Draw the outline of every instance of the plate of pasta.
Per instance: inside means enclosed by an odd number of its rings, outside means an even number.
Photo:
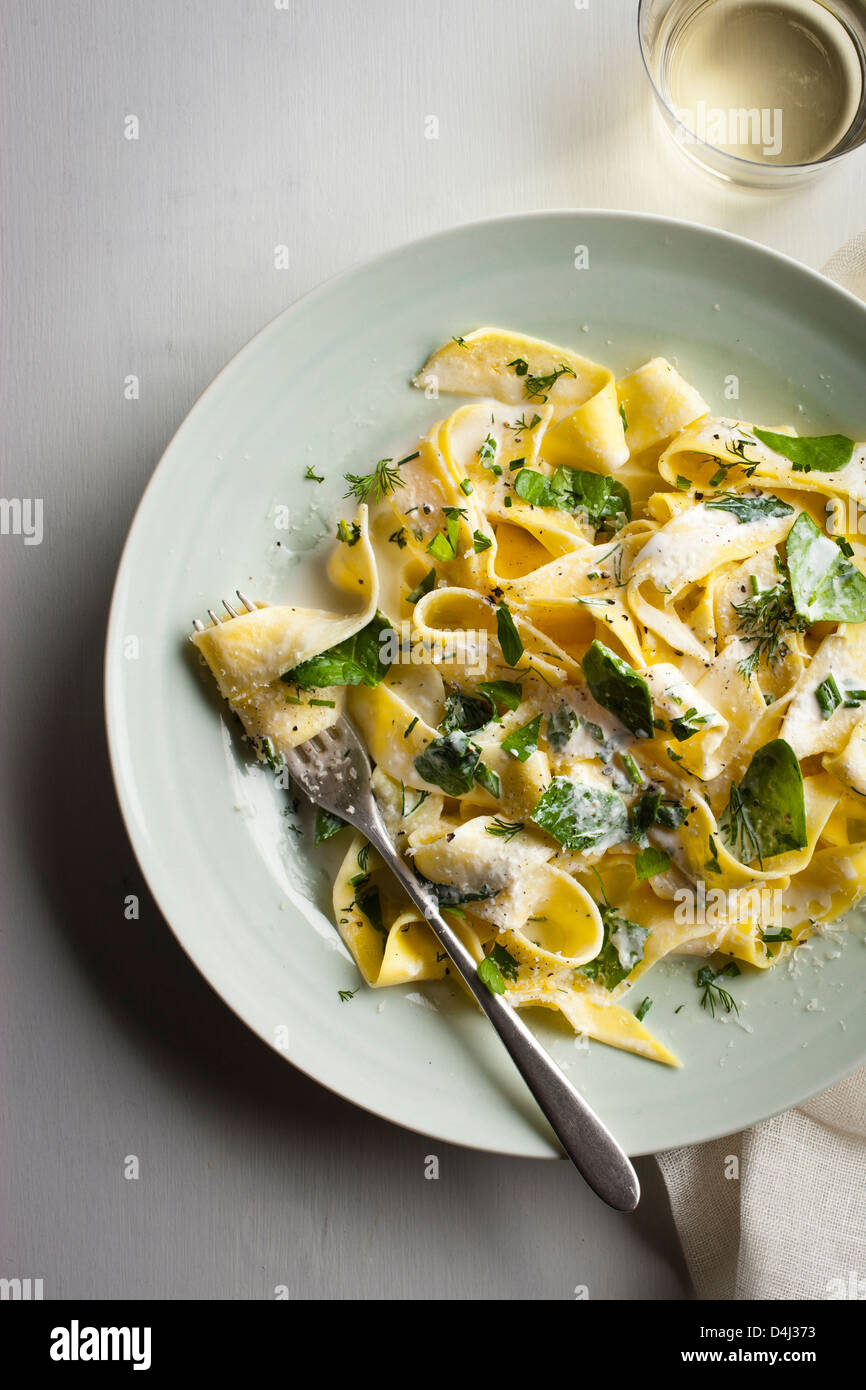
[[[458,929],[485,984],[518,1008],[632,1154],[727,1133],[797,1102],[849,1071],[866,1056],[862,898],[866,885],[866,527],[866,434],[862,399],[866,312],[858,301],[792,261],[728,235],[661,219],[611,213],[547,213],[475,224],[406,247],[327,285],[274,320],[219,376],[173,440],[144,497],[121,563],[108,632],[106,701],[113,770],[132,843],[159,903],[181,942],[220,994],[274,1049],[340,1094],[399,1123],[451,1141],[522,1155],[554,1156],[556,1144],[419,913],[358,833],[299,798],[285,767],[286,752],[347,716],[370,753],[373,791],[390,835]],[[153,592],[153,550],[159,549],[162,584]]]

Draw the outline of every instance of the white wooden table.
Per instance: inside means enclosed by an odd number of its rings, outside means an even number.
[[[736,192],[693,171],[656,124],[637,49],[633,0],[375,0],[1,0],[6,49],[3,298],[2,496],[44,499],[43,544],[0,535],[3,604],[2,1089],[0,1277],[43,1278],[45,1297],[270,1298],[284,1285],[292,1298],[570,1299],[584,1285],[592,1298],[689,1297],[689,1287],[654,1162],[639,1163],[647,1197],[633,1219],[608,1213],[563,1164],[510,1160],[446,1148],[367,1116],[301,1077],[248,1033],[194,971],[147,896],[117,814],[102,732],[101,652],[113,572],[137,500],[168,439],[216,370],[268,319],[326,276],[407,239],[478,216],[542,207],[620,207],[672,214],[733,229],[818,265],[864,221],[866,168],[862,159],[789,196]],[[424,1181],[424,1157],[439,1154],[440,1180]],[[126,894],[141,895],[140,920],[125,919]],[[424,138],[428,116],[439,117],[439,139]]]

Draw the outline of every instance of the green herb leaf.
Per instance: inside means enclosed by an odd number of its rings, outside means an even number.
[[[593,698],[612,713],[638,737],[649,738],[653,732],[652,698],[647,681],[599,641],[595,639],[582,660],[582,670]]]
[[[345,474],[345,480],[350,484],[345,496],[355,496],[360,502],[379,501],[405,484],[399,473],[399,469],[402,463],[409,460],[402,460],[392,468],[392,458],[380,459],[372,472],[366,475]]]
[[[578,718],[575,712],[564,700],[549,718],[548,716],[546,733],[547,741],[552,751],[559,753],[563,751],[569,740],[574,729],[578,723]]]
[[[478,529],[473,532],[473,541],[475,553],[482,553],[491,547],[493,543],[491,539]]]
[[[651,846],[638,852],[635,861],[635,870],[637,882],[642,882],[663,872],[669,867],[670,859],[668,853]]]
[[[488,724],[495,715],[491,701],[471,695],[461,691],[456,691],[447,695],[443,717],[438,726],[441,732],[446,733],[456,730],[475,732]]]
[[[785,852],[804,848],[808,842],[806,822],[803,776],[796,756],[788,743],[781,739],[775,739],[756,751],[740,786],[731,785],[729,806],[719,821],[719,829],[729,849],[745,864],[757,859],[763,868],[764,860]]]
[[[486,957],[477,965],[476,972],[479,979],[488,989],[491,993],[500,995],[505,993],[505,984],[500,969],[490,955]]]
[[[628,837],[628,813],[624,802],[618,794],[593,786],[576,783],[565,777],[555,777],[545,791],[531,814],[531,820],[571,850],[584,850],[605,841],[613,844]]]
[[[652,1007],[653,1001],[650,997],[646,997],[640,1004],[635,1011],[635,1018],[641,1023]]]
[[[794,510],[792,506],[771,494],[744,495],[733,492],[726,492],[705,501],[705,510],[717,510],[727,512],[735,516],[740,523],[751,523],[764,518],[792,514]]]
[[[380,638],[383,633],[393,631],[392,625],[382,612],[377,612],[368,624],[357,633],[319,655],[310,658],[281,676],[284,683],[296,685],[302,689],[362,685],[375,689],[387,673],[391,663],[382,659]]]
[[[430,592],[435,585],[437,576],[435,568],[432,568],[419,583],[407,596],[407,602],[413,605],[417,603],[423,596]]]
[[[525,828],[524,822],[506,822],[497,816],[486,828],[486,832],[493,836],[503,838],[509,841],[513,838]]]
[[[516,710],[520,705],[522,698],[522,688],[518,682],[502,680],[479,683],[478,691],[491,701],[495,706],[503,706],[510,710]]]
[[[823,721],[829,720],[837,708],[843,703],[843,699],[832,671],[817,687],[814,694],[821,710]]]
[[[808,515],[803,511],[788,534],[786,545],[787,564],[796,611],[809,621],[866,622],[866,578],[845,556],[836,542],[824,535]]]
[[[598,529],[618,530],[632,515],[631,497],[625,486],[612,477],[565,466],[559,466],[551,477],[526,467],[517,473],[514,484],[516,494],[528,504],[582,514]]]
[[[502,944],[496,943],[490,952],[489,957],[498,967],[503,977],[511,982],[517,979],[519,967],[519,962]]]
[[[841,434],[836,434],[818,437],[797,437],[754,428],[754,435],[764,444],[793,463],[795,471],[808,472],[813,471],[834,472],[844,467],[850,462],[856,442]]]
[[[649,935],[649,929],[629,920],[605,903],[599,905],[604,934],[602,947],[595,959],[578,968],[586,977],[597,982],[609,991],[615,989],[644,957],[646,941]]]
[[[789,941],[793,939],[791,930],[787,928],[779,928],[772,931],[762,931],[760,940],[764,943],[777,943]]]
[[[448,795],[459,796],[472,789],[481,752],[469,739],[466,733],[455,730],[434,740],[414,760],[414,766],[423,780],[439,787]]]
[[[540,737],[541,717],[540,713],[527,724],[515,730],[504,739],[501,746],[503,750],[522,762],[527,761],[529,757],[538,750],[538,742]]]
[[[314,846],[317,847],[337,834],[346,824],[341,818],[319,807],[316,811],[314,834]]]
[[[474,781],[492,796],[498,799],[501,794],[501,781],[499,775],[487,766],[483,761],[479,761],[474,774]]]
[[[516,667],[524,654],[524,647],[507,604],[503,602],[496,608],[497,620],[497,635],[504,659],[508,666]]]

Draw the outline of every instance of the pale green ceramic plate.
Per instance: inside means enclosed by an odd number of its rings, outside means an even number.
[[[240,587],[263,601],[302,601],[317,593],[346,471],[366,472],[379,457],[399,455],[453,403],[427,401],[407,383],[432,349],[452,336],[490,323],[566,344],[623,372],[657,353],[670,357],[716,410],[811,432],[866,433],[866,308],[823,278],[757,245],[697,226],[630,214],[557,212],[513,217],[456,229],[399,249],[320,288],[272,322],[222,372],[180,428],[147,489],[129,536],[114,592],[106,659],[106,704],[112,763],[124,817],[141,866],[165,917],[205,977],[245,1022],[298,1067],[347,1098],[403,1125],[462,1144],[520,1155],[551,1156],[556,1145],[485,1020],[443,986],[373,991],[362,987],[349,1003],[337,996],[360,980],[328,917],[331,860],[287,829],[284,795],[244,752],[187,641],[191,619]],[[735,1130],[811,1095],[855,1067],[866,1055],[866,959],[862,923],[844,937],[818,940],[796,969],[736,980],[741,1020],[712,1018],[698,1006],[694,962],[659,967],[637,985],[632,1003],[652,994],[651,1028],[682,1057],[678,1072],[593,1043],[583,1051],[551,1015],[533,1015],[546,1044],[631,1153],[649,1152]],[[289,506],[295,531],[277,529],[281,506]],[[576,247],[587,247],[589,269],[575,269]],[[327,483],[303,480],[311,462]]]

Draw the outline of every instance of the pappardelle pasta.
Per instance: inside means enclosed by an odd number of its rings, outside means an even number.
[[[432,399],[447,391],[470,398],[435,425],[405,458],[381,460],[369,476],[346,475],[358,512],[340,521],[328,573],[347,599],[343,613],[267,604],[196,634],[194,640],[260,757],[276,767],[285,752],[348,714],[362,734],[374,765],[372,785],[388,831],[456,923],[486,984],[516,1005],[557,1009],[578,1033],[673,1066],[678,1059],[645,1025],[650,998],[624,998],[662,956],[686,952],[708,958],[697,977],[710,1007],[736,1008],[728,980],[744,964],[764,970],[788,956],[816,926],[834,920],[860,898],[866,884],[866,560],[856,520],[866,502],[866,447],[840,434],[812,438],[711,415],[705,400],[661,357],[622,378],[564,348],[505,331],[482,328],[439,349],[414,381]],[[353,834],[334,885],[335,921],[368,986],[442,979],[451,969],[430,929],[363,839]],[[342,829],[320,812],[316,842]]]

